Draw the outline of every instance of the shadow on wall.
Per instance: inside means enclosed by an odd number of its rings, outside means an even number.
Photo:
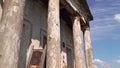
[[[0,0],[0,19],[1,21],[2,14],[3,4],[3,0]]]
[[[22,28],[22,37],[21,37],[21,42],[20,42],[20,52],[19,52],[19,59],[18,59],[19,61],[18,61],[18,68],[26,68],[27,53],[31,42],[31,28],[32,28],[31,23],[30,21],[24,18],[24,21],[23,21],[24,24],[23,24],[23,28]],[[28,7],[28,2],[29,0],[26,0],[26,2],[25,2],[25,10],[24,10],[24,16],[25,16],[26,9]],[[31,1],[31,0],[30,0]]]
[[[0,0],[0,4],[2,7],[3,9],[3,3],[4,5],[3,0]]]
[[[23,27],[22,36],[20,46],[19,60],[18,68],[25,68],[26,64],[27,57],[27,53],[29,48],[29,46],[31,42],[31,38],[30,34],[31,36],[31,31],[30,30],[31,26],[27,26],[24,24]],[[24,23],[26,23],[28,22],[24,21]]]
[[[27,55],[31,53],[32,46],[34,45],[36,45],[34,46],[39,45],[40,39],[41,39],[41,35],[42,35],[40,31],[41,31],[41,27],[42,27],[44,26],[40,26],[42,22],[42,25],[44,21],[46,23],[47,12],[44,12],[47,10],[42,10],[43,8],[42,9],[38,3],[39,3],[38,1],[40,0],[26,0],[25,8],[24,13],[24,22],[23,26],[22,35],[20,46],[19,60],[18,67],[19,68],[26,68],[26,65],[30,64],[29,63],[29,58],[31,58]],[[46,34],[45,31],[44,34]],[[45,41],[40,41],[43,42]]]

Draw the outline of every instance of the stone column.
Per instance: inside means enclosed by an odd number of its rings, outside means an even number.
[[[48,11],[48,23],[47,38],[47,68],[60,68],[60,48],[61,50],[60,43],[60,22],[59,13],[60,15],[59,10],[59,0],[49,0]]]
[[[81,32],[81,23],[80,25],[81,21],[80,23],[80,17],[78,16],[76,16],[74,20],[73,27],[73,34],[74,48],[74,56],[75,66],[73,67],[78,68],[84,68],[84,61],[83,54],[82,45]]]
[[[18,66],[18,59],[19,55],[20,41],[21,36],[23,21],[23,13],[24,5],[25,1],[23,0],[4,0],[3,12],[1,21],[0,22],[0,68],[17,68]]]
[[[86,68],[94,68],[93,62],[92,49],[90,37],[90,30],[89,23],[85,23],[87,24],[84,28],[83,32],[84,36],[84,47],[85,45],[84,49],[85,48],[86,62]]]

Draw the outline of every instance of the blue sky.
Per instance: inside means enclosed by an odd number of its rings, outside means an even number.
[[[91,30],[91,36],[93,51],[94,58],[95,68],[120,68],[120,52],[119,54],[120,50],[120,0],[87,0],[91,11],[94,18],[94,20],[90,22]]]

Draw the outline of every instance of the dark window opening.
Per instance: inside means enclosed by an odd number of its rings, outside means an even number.
[[[46,36],[43,36],[43,50],[47,43],[47,39]]]
[[[65,47],[65,43],[63,41],[62,46],[64,49]]]

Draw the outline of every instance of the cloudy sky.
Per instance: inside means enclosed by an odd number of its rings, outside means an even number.
[[[94,57],[95,68],[120,68],[120,0],[87,0],[91,11],[93,15],[94,19],[94,20],[90,22],[91,28],[91,37],[93,49],[93,53]]]

